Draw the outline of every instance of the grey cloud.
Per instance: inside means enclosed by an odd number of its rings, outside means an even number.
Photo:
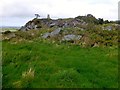
[[[120,20],[120,0],[118,3],[118,20]]]
[[[0,17],[4,17],[2,18],[7,17],[17,17],[21,18],[28,17],[33,17],[35,13],[41,14],[39,15],[42,17],[46,17],[44,16],[48,13],[45,12],[50,10],[44,10],[43,5],[44,7],[50,9],[48,8],[53,8],[53,4],[51,2],[49,3],[45,0],[37,1],[39,0],[32,0],[29,2],[30,1],[26,1],[20,0],[22,1],[16,1],[8,5],[5,5],[1,8],[3,8],[3,11],[1,15],[0,13]],[[37,6],[39,7],[36,7]]]
[[[4,12],[2,13],[2,17],[28,17],[32,16],[32,12],[33,13],[30,9],[30,8],[23,4],[15,3],[12,4],[8,6],[4,6],[3,9]]]
[[[32,18],[36,17],[33,15],[36,13],[40,14],[41,18],[43,17],[43,18],[47,16],[47,14],[50,14],[51,18],[61,18],[72,17],[76,17],[78,15],[84,15],[90,13],[94,15],[99,18],[100,17],[107,19],[114,19],[116,18],[115,14],[117,13],[117,8],[114,6],[117,6],[118,0],[4,0],[4,3],[2,5],[3,10],[2,15],[0,12],[0,16],[1,18],[2,16],[3,20],[7,21],[9,20],[5,20],[5,18],[10,18],[14,19],[17,18],[21,18],[18,21],[23,19],[28,20],[27,18]],[[105,10],[104,7],[104,6],[106,6]],[[0,5],[1,7],[1,2]],[[106,12],[108,13],[103,13]],[[22,20],[21,22],[23,22]],[[8,2],[10,3],[7,3]]]

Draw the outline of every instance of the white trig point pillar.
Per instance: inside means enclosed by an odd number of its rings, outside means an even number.
[[[48,19],[50,19],[50,15],[48,13],[47,18]]]

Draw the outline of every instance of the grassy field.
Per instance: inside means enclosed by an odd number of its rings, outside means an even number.
[[[4,28],[5,27],[1,28],[0,27],[0,32],[10,31],[13,32],[18,31],[19,28],[15,27],[11,28],[13,27],[8,27]]]
[[[2,46],[2,53],[3,73],[3,88],[9,88],[7,87],[18,88],[94,88],[117,88],[118,86],[118,48],[112,47],[107,47],[103,48],[101,47],[85,48],[81,48],[79,45],[63,44],[50,43],[50,42],[38,40],[33,40],[35,41],[27,42],[29,41],[25,41],[18,43],[14,43],[6,41],[3,41]]]

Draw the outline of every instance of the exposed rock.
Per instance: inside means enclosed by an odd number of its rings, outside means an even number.
[[[90,23],[97,24],[98,20],[92,15],[91,14],[87,14],[87,16],[78,16],[74,19],[77,19],[78,21],[78,19],[83,22],[85,22],[82,24]]]
[[[48,38],[50,35],[50,33],[46,33],[41,37],[44,38]]]
[[[56,24],[57,23],[52,23],[48,26],[50,27],[54,27]]]
[[[35,30],[38,30],[38,26],[36,24],[34,27]]]
[[[108,26],[104,28],[106,29],[104,30],[108,30],[110,31],[114,28],[112,26]]]
[[[78,28],[82,31],[86,30],[83,28],[82,28]]]
[[[40,30],[40,28],[45,28],[43,27],[48,28],[56,27],[59,28],[66,28],[77,27],[75,28],[80,27],[85,27],[90,24],[93,24],[98,25],[99,20],[94,17],[93,15],[89,14],[86,16],[80,16],[73,18],[59,19],[55,19],[57,20],[50,19],[50,18],[49,14],[47,18],[43,18],[41,19],[35,18],[32,20],[28,22],[23,26],[19,29],[22,31],[35,30]],[[106,26],[108,27],[104,27],[103,30],[111,30],[114,28],[111,26]]]
[[[44,38],[53,37],[59,34],[60,34],[61,30],[61,28],[59,28],[55,30],[50,33],[46,33],[41,37]]]
[[[92,46],[95,47],[99,47],[99,45],[100,44],[96,43]]]
[[[41,26],[40,19],[35,19],[37,18],[33,19],[34,20],[27,22],[29,23],[26,23],[24,27],[23,25],[20,29],[20,31],[23,31],[34,30],[32,29],[37,30],[41,28]]]
[[[60,33],[61,32],[61,28],[59,28],[55,30],[50,33],[50,36],[54,36]]]
[[[95,17],[91,14],[87,14],[87,17]]]
[[[50,28],[55,26],[56,27],[60,28],[59,27],[61,28],[70,27],[76,27],[80,25],[86,25],[87,24],[84,20],[73,18],[67,19],[69,20],[65,19],[67,20],[61,19],[54,20],[50,19],[45,19],[47,18],[43,19],[38,19],[36,18],[28,22],[23,26],[19,29],[22,31],[34,30],[32,29],[37,30],[38,30],[42,27],[49,27],[47,28],[51,27]]]
[[[79,35],[69,34],[70,35],[65,35],[62,40],[65,41],[78,40],[83,36]]]
[[[81,25],[88,25],[88,23],[84,22],[83,21]]]

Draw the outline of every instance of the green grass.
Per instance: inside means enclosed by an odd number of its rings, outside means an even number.
[[[45,41],[35,40],[31,42],[26,41],[18,43],[15,44],[7,41],[3,41],[2,46],[2,52],[3,78],[3,88],[11,88],[9,87],[16,88],[14,87],[21,88],[94,88],[117,88],[118,86],[118,53],[118,49],[113,47],[99,48],[101,47],[87,48],[82,48],[78,45],[63,44],[59,44],[47,42]]]
[[[19,30],[16,28],[0,28],[1,33],[2,32],[8,31],[15,32]]]

